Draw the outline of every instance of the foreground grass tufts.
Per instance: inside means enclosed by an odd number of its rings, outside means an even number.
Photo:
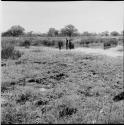
[[[2,47],[1,56],[2,59],[17,59],[21,57],[23,53],[19,52],[21,51],[15,50],[13,45],[6,45]]]

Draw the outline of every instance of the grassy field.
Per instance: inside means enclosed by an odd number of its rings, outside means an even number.
[[[22,124],[47,123],[51,124],[62,123],[93,123],[91,124],[100,123],[109,123],[113,124],[124,123],[124,111],[123,109],[124,105],[123,100],[116,102],[113,100],[114,96],[123,91],[123,57],[118,57],[114,58],[106,56],[100,55],[85,54],[80,52],[76,52],[72,50],[65,51],[65,50],[60,51],[54,48],[39,46],[41,47],[29,47],[31,48],[19,47],[14,48],[18,50],[23,53],[20,58],[14,59],[2,59],[2,71],[1,94],[2,99],[1,110],[1,124]]]

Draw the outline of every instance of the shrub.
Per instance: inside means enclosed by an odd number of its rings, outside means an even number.
[[[21,105],[25,104],[27,102],[34,102],[32,101],[37,100],[37,98],[41,97],[41,94],[37,91],[29,87],[20,87],[20,88],[19,92],[18,90],[15,90],[15,91],[11,97],[11,99],[15,101],[17,103]]]
[[[114,38],[112,39],[111,40],[110,38],[109,43],[113,45],[117,45],[118,43],[118,41]]]
[[[25,48],[29,48],[29,47],[31,44],[29,40],[26,40],[20,44],[20,46],[24,46]]]
[[[16,83],[15,81],[11,81],[9,82],[2,82],[1,85],[1,92],[5,92],[3,91],[13,88]]]
[[[76,113],[77,111],[77,109],[76,108],[72,108],[68,107],[64,106],[66,107],[63,107],[63,109],[59,111],[59,115],[60,119],[62,117],[70,116]]]
[[[3,46],[1,53],[1,58],[4,59],[17,59],[21,57],[22,53],[21,52],[14,49],[14,46],[10,45],[5,44],[7,45]]]
[[[118,42],[117,40],[113,38],[114,39],[104,39],[104,49],[111,48],[113,46],[117,46]]]
[[[4,46],[6,47],[2,48],[1,55],[2,58],[6,59],[11,57],[14,51],[14,46]]]
[[[112,31],[111,34],[113,36],[119,36],[119,33],[116,31]]]
[[[84,38],[86,39],[81,39],[80,44],[81,45],[83,45],[85,47],[89,47],[89,44],[96,43],[100,42],[99,41],[99,39],[93,38]]]
[[[43,42],[43,45],[48,46],[54,46],[55,45],[55,41],[53,39],[52,41],[48,40],[43,40],[42,44]]]

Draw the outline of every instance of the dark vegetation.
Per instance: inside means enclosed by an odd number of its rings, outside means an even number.
[[[29,48],[31,44],[31,40],[25,40],[24,42],[20,43],[20,46],[24,46],[25,48]]]
[[[1,58],[4,59],[17,59],[21,57],[23,53],[19,52],[21,51],[15,50],[13,45],[7,45],[7,44],[4,46],[2,46],[1,54]]]
[[[114,101],[117,101],[124,100],[124,92],[122,92],[120,93],[113,98]]]

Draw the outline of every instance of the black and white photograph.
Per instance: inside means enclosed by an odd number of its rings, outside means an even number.
[[[124,71],[123,65],[124,39],[124,1],[29,1],[1,1],[0,7],[1,37],[1,73],[0,77],[1,83],[1,115],[0,119],[2,124],[124,124],[124,83],[123,79]]]

